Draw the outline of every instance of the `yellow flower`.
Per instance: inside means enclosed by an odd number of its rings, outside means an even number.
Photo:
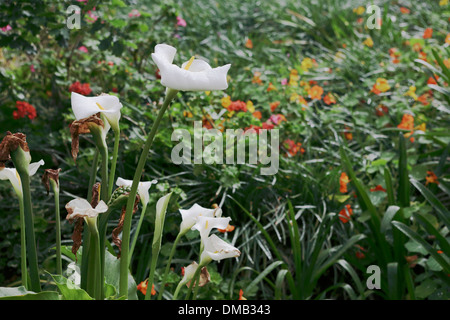
[[[365,8],[362,6],[359,7],[355,8],[354,7],[353,12],[354,12],[358,15],[362,15],[365,11]]]
[[[224,108],[226,108],[231,104],[231,100],[230,96],[226,96],[221,99],[221,103]]]
[[[255,109],[252,101],[250,100],[248,100],[246,104],[246,106],[249,112],[250,111],[252,114],[255,110]]]
[[[448,0],[440,0],[439,4],[440,6],[444,6],[448,4]]]
[[[309,71],[307,70],[313,67],[313,62],[311,58],[304,58],[302,62],[301,61],[301,66],[304,71]]]
[[[298,86],[298,82],[300,78],[296,69],[292,69],[290,73],[289,82],[289,86],[297,87]]]
[[[413,98],[415,100],[417,100],[417,96],[415,92],[416,91],[416,87],[414,86],[410,86],[408,91],[403,95],[408,96],[409,96]]]
[[[373,43],[374,44],[372,39],[373,38],[369,37],[362,43],[368,46],[369,47],[373,47]]]

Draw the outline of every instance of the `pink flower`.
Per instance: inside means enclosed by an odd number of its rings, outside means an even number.
[[[7,26],[0,28],[0,30],[2,30],[4,32],[12,30],[12,27],[8,24]]]
[[[131,18],[132,17],[139,17],[141,16],[140,12],[136,9],[134,9],[127,15]]]
[[[98,16],[91,11],[89,10],[87,13],[89,17],[85,20],[90,23],[94,23],[98,18]],[[95,11],[95,8],[93,8],[93,11]]]
[[[185,20],[179,16],[176,17],[177,21],[177,25],[182,27],[186,27],[187,24]]]
[[[82,2],[87,3],[88,0],[77,0],[78,2]]]
[[[88,49],[84,46],[81,46],[77,49],[85,53],[88,53]]]
[[[288,81],[288,79],[287,78],[283,78],[281,81],[282,86],[283,85],[287,85]]]
[[[35,72],[35,68],[33,64],[31,64],[30,67],[30,71],[34,73]]]

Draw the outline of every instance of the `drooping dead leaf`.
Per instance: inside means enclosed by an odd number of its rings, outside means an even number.
[[[96,125],[104,127],[104,123],[100,117],[100,113],[99,113],[83,119],[73,121],[69,126],[72,140],[71,146],[72,150],[71,151],[74,161],[76,161],[79,149],[79,135],[84,134],[90,133],[89,125]]]
[[[50,186],[50,179],[54,180],[55,181],[57,186],[59,186],[59,173],[61,170],[61,168],[57,168],[59,169],[45,169],[44,174],[41,179],[47,191],[47,195],[49,194]]]

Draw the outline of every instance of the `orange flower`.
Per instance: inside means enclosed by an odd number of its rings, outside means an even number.
[[[423,37],[425,39],[427,39],[432,37],[433,29],[431,28],[427,28],[424,30]]]
[[[230,232],[234,231],[235,227],[235,226],[228,224],[228,226],[224,229],[218,229],[219,232],[223,233]]]
[[[417,98],[417,101],[421,102],[422,104],[426,106],[427,105],[430,103],[427,101],[427,99],[429,96],[429,94],[427,93],[425,93],[421,95]]]
[[[267,92],[269,92],[273,90],[276,90],[276,87],[270,82],[267,89]]]
[[[408,138],[413,134],[414,126],[414,118],[412,115],[408,114],[404,114],[401,122],[397,127],[400,129],[411,130],[410,132],[404,134],[405,139],[406,138]],[[413,137],[410,139],[412,143],[413,141],[414,143],[414,139]]]
[[[353,215],[353,212],[351,207],[350,204],[347,204],[339,213],[339,218],[343,223],[347,223],[350,219],[351,215]]]
[[[347,185],[349,182],[350,181],[347,174],[344,172],[342,172],[339,180],[340,186],[340,192],[342,193],[346,193],[348,192]]]
[[[377,78],[377,79],[371,91],[376,94],[378,95],[379,93],[388,91],[390,88],[390,87],[387,80],[383,78]]]
[[[257,71],[253,74],[252,83],[255,83],[259,85],[262,85],[262,80],[260,78],[261,74],[262,73]]]
[[[429,80],[428,78],[427,83],[428,85],[432,84],[437,85],[437,80],[440,78],[436,75],[433,76],[435,77],[429,77]]]
[[[275,109],[280,105],[280,101],[277,101],[270,103],[270,108],[273,113]]]
[[[445,39],[445,43],[450,44],[450,33],[448,33]]]
[[[355,256],[359,259],[363,259],[365,258],[365,254],[363,252],[359,251],[358,250],[355,254]]]
[[[323,92],[324,92],[322,87],[318,86],[319,85],[314,85],[313,87],[308,90],[308,94],[312,100],[313,99],[321,100]]]
[[[144,281],[143,281],[137,286],[137,290],[138,290],[144,295],[146,295],[148,286],[148,279]],[[154,284],[152,284],[151,296],[152,295],[156,295],[156,292],[154,288]]]
[[[305,152],[304,148],[300,147],[303,145],[300,142],[296,143],[293,140],[287,139],[284,141],[284,145],[288,150],[288,154],[292,156],[295,156],[298,152],[305,153]]]
[[[427,184],[432,183],[439,184],[438,178],[437,177],[433,171],[427,171],[426,181],[426,185],[429,185]]]
[[[336,103],[336,99],[335,98],[331,93],[327,93],[324,98],[323,100],[325,104],[330,105],[330,104],[334,104]]]
[[[427,54],[425,52],[421,51],[419,53],[419,59],[426,61],[427,61]]]
[[[244,290],[240,289],[239,294],[239,299],[237,300],[247,300],[243,295],[243,291]]]
[[[404,7],[400,7],[400,12],[403,14],[409,14],[410,12],[410,10],[408,8]]]
[[[262,115],[260,111],[256,111],[251,114],[256,118],[260,120],[262,117]]]
[[[400,54],[397,48],[393,48],[389,49],[389,54],[392,59],[392,62],[395,64],[399,63],[401,61],[398,59],[400,56]]]
[[[248,38],[245,44],[245,47],[249,49],[252,49],[253,47],[253,45],[252,40]]]
[[[377,185],[375,188],[371,188],[370,191],[372,192],[381,191],[386,192],[386,188],[385,190],[381,185]]]

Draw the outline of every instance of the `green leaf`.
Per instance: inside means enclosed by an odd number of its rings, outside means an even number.
[[[0,300],[60,300],[60,297],[57,291],[43,291],[39,293],[32,292],[27,290],[22,286],[18,287],[0,287]]]
[[[395,206],[389,206],[384,215],[381,223],[380,230],[381,233],[384,233],[390,228],[391,222],[396,214],[400,208],[401,207]]]
[[[421,238],[419,234],[409,228],[409,227],[402,223],[397,221],[393,221],[392,224],[410,238],[421,244],[427,251],[436,261],[436,262],[440,264],[444,270],[445,273],[450,273],[450,264],[439,254],[435,248],[434,248],[424,240]]]
[[[51,276],[55,282],[62,295],[64,300],[93,300],[93,298],[89,296],[89,294],[84,290],[75,285],[72,281],[60,275],[52,275],[51,273]]]
[[[433,207],[436,211],[437,214],[447,227],[449,230],[450,228],[450,223],[449,216],[450,218],[450,213],[434,195],[432,192],[419,182],[414,179],[410,179],[411,182],[417,190],[421,191],[420,192],[425,198]]]
[[[415,293],[416,297],[420,299],[424,299],[426,298],[434,292],[437,288],[436,282],[430,279],[425,280],[425,281],[415,288]]]

